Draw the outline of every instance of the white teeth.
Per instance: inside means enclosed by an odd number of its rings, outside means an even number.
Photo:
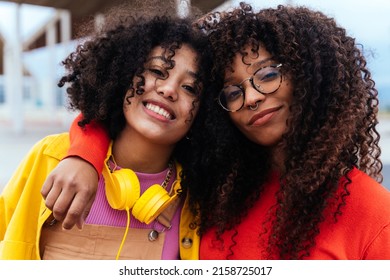
[[[166,117],[164,118],[171,120],[169,119],[173,119],[172,118],[171,114],[164,109],[158,106],[148,103],[147,102],[146,107],[147,109],[152,111],[160,115]]]

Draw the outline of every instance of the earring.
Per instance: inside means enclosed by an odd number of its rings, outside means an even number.
[[[256,101],[255,106],[250,105],[250,107],[249,105],[250,110],[254,111],[258,109],[259,106],[259,102],[257,102]]]

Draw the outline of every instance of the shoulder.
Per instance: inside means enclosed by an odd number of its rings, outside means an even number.
[[[383,220],[382,222],[386,223],[390,223],[390,191],[382,185],[369,176],[363,172],[357,169],[352,169],[347,176],[351,179],[351,183],[347,187],[350,194],[345,204],[349,205],[356,214],[360,213],[364,217],[370,217],[373,219],[378,219]]]
[[[348,176],[351,180],[350,189],[353,195],[359,196],[362,200],[372,201],[374,200],[378,202],[390,203],[390,190],[385,187],[379,183],[362,171],[355,168],[349,172]]]
[[[343,205],[337,211],[341,212],[337,217],[337,221],[335,224],[333,218],[327,219],[330,223],[324,223],[321,229],[323,233],[321,236],[325,242],[323,247],[325,251],[332,251],[337,253],[340,258],[353,259],[366,259],[389,258],[390,240],[390,191],[363,172],[355,168],[348,173],[340,182],[339,186],[339,190],[342,195]],[[331,211],[326,213],[334,217],[334,208],[330,207]],[[347,190],[347,196],[341,193],[344,193],[345,185]],[[346,185],[348,181],[351,181]]]
[[[60,160],[65,156],[70,145],[69,134],[67,133],[60,133],[62,134],[57,134],[49,135],[45,137],[36,143],[32,148],[30,152],[31,153],[35,153],[42,154],[46,156],[52,157],[56,159]]]
[[[62,159],[66,154],[69,148],[70,144],[69,133],[60,133],[62,134],[58,134],[50,135],[42,139],[43,144],[45,148],[44,149],[44,154],[53,157],[57,159]]]
[[[47,136],[36,143],[30,150],[20,163],[10,179],[4,189],[3,195],[16,198],[11,200],[16,203],[21,196],[25,193],[27,196],[32,193],[38,193],[40,198],[41,198],[39,190],[47,176],[63,157],[66,153],[69,146],[68,133],[60,134]],[[24,189],[35,190],[32,192],[28,191],[24,193]]]
[[[365,259],[390,259],[390,191],[363,172],[355,169],[350,172],[352,182],[349,188],[351,198],[350,203],[350,212],[355,214],[350,216],[353,226],[354,232],[360,232],[360,236],[366,240],[362,258]]]

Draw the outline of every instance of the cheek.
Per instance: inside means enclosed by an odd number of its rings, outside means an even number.
[[[131,108],[135,108],[140,101],[141,100],[139,95],[135,94],[134,94],[130,91],[129,90],[125,97],[123,103],[123,109],[124,113],[130,112],[133,109]]]
[[[125,110],[126,108],[132,101],[134,94],[133,95],[133,90],[129,90],[126,94],[123,101],[123,106]]]
[[[126,95],[123,102],[123,111],[126,112],[129,110],[129,107],[133,99],[134,98],[131,98],[127,93]]]
[[[287,80],[282,84],[282,88],[285,93],[284,95],[285,97],[286,102],[290,105],[292,104],[293,98],[293,93],[294,89],[292,83],[288,80]]]
[[[156,88],[156,85],[157,79],[153,77],[148,76],[150,77],[145,77],[143,89],[144,87],[145,91],[150,91]]]
[[[147,73],[144,73],[142,74],[143,78],[142,80],[140,77],[134,77],[133,81],[133,88],[136,90],[141,88],[144,91],[150,91],[156,88],[156,78],[151,75]]]
[[[183,103],[181,107],[182,109],[182,114],[185,118],[186,121],[192,123],[197,114],[199,110],[199,104],[193,103],[195,102],[193,98],[189,98]]]
[[[233,113],[229,113],[229,116],[232,122],[236,127],[240,129],[244,124],[244,122],[242,118],[240,116],[240,112],[235,112]]]

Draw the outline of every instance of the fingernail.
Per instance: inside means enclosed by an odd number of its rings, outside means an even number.
[[[78,223],[77,222],[77,226],[81,231],[83,228],[84,224],[84,220],[82,217]]]

